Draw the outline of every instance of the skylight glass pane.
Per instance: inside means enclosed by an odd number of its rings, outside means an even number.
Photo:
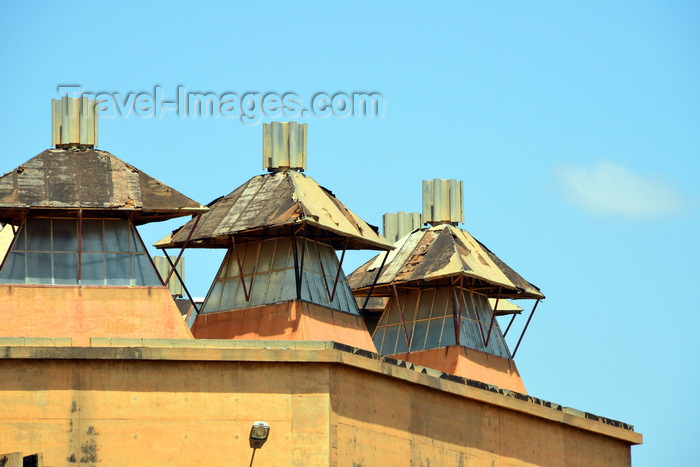
[[[245,283],[245,290],[239,278],[227,279],[225,287],[222,297],[222,307],[227,307],[223,309],[235,309],[251,306],[245,295],[246,291],[250,294],[250,282],[251,276],[243,276]],[[232,304],[229,308],[229,293],[232,297]]]
[[[476,310],[473,299],[473,294],[465,291],[464,296],[464,303],[463,316],[467,317],[473,320],[477,320]]]
[[[396,348],[395,353],[403,353],[408,351],[408,344],[406,340],[406,333],[404,333],[404,329],[402,325],[398,325],[398,330],[397,344]]]
[[[304,247],[304,243],[302,239],[298,239],[297,242],[299,249],[299,258],[302,257],[301,253],[304,253],[303,265],[304,269],[316,272],[320,272],[313,242],[307,240],[305,249]]]
[[[132,270],[133,278],[132,285],[139,286],[160,286],[162,283],[150,259],[144,252],[143,254],[131,254],[132,258]]]
[[[76,252],[78,249],[78,241],[77,220],[73,219],[53,219],[53,251],[57,251]]]
[[[213,312],[221,310],[220,305],[221,299],[222,281],[216,281],[213,285],[200,311],[203,313],[206,312]]]
[[[426,342],[425,347],[427,349],[439,347],[440,343],[440,336],[442,332],[443,323],[444,319],[440,318],[438,319],[432,319],[428,321],[428,329]]]
[[[289,267],[293,267],[292,246],[291,239],[286,238],[283,238],[275,240],[276,244],[272,265],[272,269],[281,269]]]
[[[52,274],[51,267],[51,253],[35,252],[28,252],[26,255],[27,279],[27,284],[52,284],[51,278]]]
[[[486,297],[482,295],[478,294],[473,295],[476,307],[478,311],[479,321],[486,323],[490,323],[491,317],[491,310]]]
[[[421,291],[421,299],[420,304],[417,315],[416,314],[416,319],[427,319],[429,318],[435,295],[435,289],[426,289]]]
[[[286,270],[276,271],[270,273],[269,278],[269,283],[267,287],[265,298],[265,303],[276,303],[280,301],[285,284],[285,278]]]
[[[0,283],[9,284],[26,284],[25,256],[25,252],[10,252],[0,273]]]
[[[345,280],[341,285],[343,290],[350,310],[355,314],[359,315],[359,308],[356,300],[349,286]],[[340,284],[337,288],[341,288]]]
[[[503,340],[498,329],[494,326],[489,344],[489,346],[494,354],[500,356],[505,356],[505,350]]]
[[[12,247],[12,251],[25,251],[26,243],[25,239],[26,235],[26,229],[23,225],[19,230],[14,240]],[[12,228],[9,224],[4,227],[6,229],[10,229]]]
[[[428,326],[428,321],[416,321],[414,329],[412,338],[411,351],[420,350],[425,350],[425,340],[427,332]]]
[[[385,328],[385,335],[381,351],[381,353],[387,355],[395,353],[397,337],[398,337],[398,325],[393,325]]]
[[[81,284],[86,285],[105,285],[105,276],[104,253],[82,253],[81,258]]]
[[[268,286],[270,278],[270,273],[264,274],[256,274],[254,277],[250,292],[251,296],[251,304],[260,305],[265,303],[265,296]]]
[[[46,252],[51,250],[50,242],[51,238],[51,228],[50,219],[38,218],[31,218],[26,221],[27,235],[27,251],[44,251]]]
[[[296,274],[294,268],[286,269],[283,288],[282,292],[280,296],[280,301],[292,300],[297,298],[296,283]]]
[[[431,317],[433,318],[447,316],[451,316],[453,308],[452,303],[451,292],[450,288],[445,287],[441,287],[436,290],[436,294]]]
[[[440,341],[440,347],[448,346],[452,345],[456,345],[456,340],[455,331],[454,320],[451,316],[444,319],[444,322],[442,334]]]
[[[483,329],[478,322],[471,320],[469,320],[475,339],[474,342],[474,347],[478,350],[484,350],[484,346],[485,332],[482,336],[480,329]]]
[[[103,234],[103,220],[88,219],[84,219],[82,229],[82,247],[83,251],[92,252],[104,251]]]
[[[408,322],[413,321],[416,313],[416,307],[418,296],[418,294],[414,293],[405,294],[406,297],[403,312],[404,310],[404,319]]]
[[[271,270],[272,265],[272,261],[276,243],[275,240],[267,240],[263,242],[260,253],[257,268],[257,272],[267,272]]]
[[[78,257],[77,253],[53,253],[53,269],[54,283],[57,285],[77,285],[78,283],[77,277],[78,263]]]
[[[483,307],[488,307],[486,296],[464,290],[460,297],[458,288],[453,289],[446,287],[441,289],[424,289],[419,291],[399,294],[409,334],[413,333],[411,351],[421,350],[456,345],[454,308],[451,293],[456,290],[458,299],[463,298],[462,317],[461,324],[458,328],[460,345],[488,352],[494,355],[508,358],[508,350],[497,322],[495,322],[491,334],[488,349],[484,348],[483,340],[490,324],[490,307],[487,313],[483,313]],[[388,307],[379,319],[378,327],[400,325],[400,313],[396,301],[396,297],[392,296]],[[412,320],[412,311],[420,295],[417,317],[432,315],[436,317],[427,320]],[[471,316],[476,317],[475,310],[477,306],[482,307],[482,314],[487,320],[479,322],[467,318]],[[402,349],[400,341],[404,331],[399,327],[399,337],[394,345],[394,353],[400,353]],[[483,329],[484,337],[479,329]]]
[[[127,286],[131,285],[131,257],[132,255],[128,253],[123,253],[119,254],[115,253],[108,253],[105,255],[106,263],[106,270],[107,284],[115,286]]]
[[[130,250],[129,245],[129,238],[131,234],[130,230],[131,228],[129,221],[123,220],[104,220],[104,227],[105,251],[110,252],[127,252]]]
[[[131,230],[129,245],[129,251],[139,253],[146,253],[147,251],[143,243],[139,237],[136,228],[133,224],[130,224]]]
[[[374,343],[376,348],[378,349],[379,353],[381,353],[382,344],[385,333],[386,328],[384,327],[377,327],[372,337]]]
[[[300,283],[301,290],[300,297],[297,297],[297,281],[295,273],[291,238],[270,239],[257,243],[241,244],[237,246],[245,274],[245,285],[251,294],[250,301],[246,300],[243,288],[240,284],[238,264],[233,249],[229,249],[216,278],[226,277],[231,278],[222,285],[222,297],[218,308],[222,310],[235,309],[282,302],[299,298],[305,301],[356,315],[359,314],[352,294],[343,275],[339,280],[333,302],[331,303],[326,285],[331,289],[338,267],[338,260],[332,247],[306,240],[305,262]],[[323,261],[326,278],[321,274],[320,261]],[[297,239],[300,254],[304,240]],[[209,312],[213,308],[206,306],[204,311]]]
[[[463,317],[461,327],[462,325],[462,330],[464,334],[464,339],[461,344],[468,347],[474,347],[475,337],[472,331],[474,331],[471,325],[469,320]]]
[[[229,269],[233,270],[233,263],[235,262],[235,258],[233,252],[234,251],[229,250],[226,255],[218,272],[216,277],[219,279],[230,277],[232,274],[228,272]]]
[[[386,313],[384,313],[386,316],[386,324],[396,324],[400,322],[400,315],[397,302],[397,299],[395,295],[392,295],[389,300]],[[399,296],[400,301],[401,296]]]
[[[312,301],[310,288],[309,285],[308,275],[312,273],[309,271],[304,271],[301,281],[301,298],[306,301]]]
[[[330,305],[328,293],[324,284],[323,277],[320,273],[308,273],[307,278],[312,295],[312,302],[321,305],[326,306]]]
[[[408,294],[400,294],[398,302],[402,307],[396,309],[399,324],[403,320],[409,321],[409,319],[406,314],[407,310],[406,306],[408,299]],[[403,318],[401,317],[403,312]]]
[[[333,280],[338,270],[338,266],[339,262],[336,255],[334,250],[330,246],[317,244],[318,246],[321,262],[324,271],[326,275]]]
[[[245,243],[238,246],[238,252],[240,256],[241,263],[244,274],[252,274],[255,270],[257,264],[258,256],[258,249],[262,247],[258,241],[254,243]]]
[[[359,316],[359,310],[356,301],[349,288],[346,281],[341,277],[336,287],[336,294],[334,298],[334,307],[350,313]]]
[[[467,329],[468,325],[463,318],[460,322],[460,345],[467,346],[469,345],[469,337],[467,333]]]

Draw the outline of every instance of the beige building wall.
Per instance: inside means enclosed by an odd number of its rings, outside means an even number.
[[[176,465],[249,466],[252,452],[247,439],[252,422],[260,420],[271,425],[269,441],[256,453],[254,465],[266,466],[503,465],[597,465],[630,465],[630,446],[641,442],[641,435],[631,430],[583,417],[573,411],[557,410],[544,405],[437,377],[435,371],[409,367],[339,349],[329,342],[180,340],[152,339],[92,339],[92,347],[71,347],[66,339],[0,339],[0,436],[4,452],[43,453],[44,466],[81,465],[131,466],[138,465]]]

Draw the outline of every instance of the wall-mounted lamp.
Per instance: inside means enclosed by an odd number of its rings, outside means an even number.
[[[261,448],[268,438],[269,434],[270,428],[268,424],[264,422],[256,421],[253,425],[251,429],[249,437],[250,447],[254,449]]]
[[[255,454],[256,450],[262,447],[268,438],[270,429],[269,425],[265,422],[255,421],[252,427],[250,432],[249,439],[250,446],[253,450],[250,465],[252,467]]]

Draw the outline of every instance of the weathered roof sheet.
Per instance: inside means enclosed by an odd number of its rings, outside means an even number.
[[[123,212],[137,224],[204,212],[208,209],[104,150],[48,149],[0,178],[0,221],[17,223],[29,209],[79,209]]]
[[[400,284],[409,285],[459,276],[477,279],[488,285],[502,288],[501,298],[544,298],[538,288],[528,282],[509,267],[482,244],[475,239],[466,231],[450,225],[440,225],[420,230],[416,230],[395,244],[396,249],[390,252],[377,283],[377,293],[390,284]],[[385,254],[380,254],[354,271],[347,277],[353,292],[371,287]]]
[[[368,312],[378,312],[380,313],[384,311],[389,301],[389,297],[371,296],[364,308],[365,313]],[[357,306],[361,309],[365,303],[366,297],[362,296],[355,297]]]
[[[492,310],[497,304],[497,308],[495,311],[496,316],[510,315],[515,314],[520,314],[523,310],[523,308],[509,300],[503,299],[498,300],[498,304],[496,298],[488,298],[489,304]]]
[[[291,234],[304,224],[310,226],[306,234],[330,244],[337,248],[390,250],[394,246],[378,233],[378,229],[368,224],[348,209],[329,191],[320,186],[311,178],[298,172],[292,170],[256,176],[226,196],[214,201],[210,206],[211,210],[202,215],[187,247],[227,247],[231,245],[230,236],[236,235],[236,241],[244,241],[263,236]],[[167,237],[156,243],[155,247],[183,246],[197,220],[193,219]]]

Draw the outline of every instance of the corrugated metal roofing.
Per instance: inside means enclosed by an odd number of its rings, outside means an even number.
[[[230,236],[235,235],[237,243],[273,235],[289,235],[304,225],[311,226],[306,234],[338,248],[388,250],[393,248],[390,242],[378,234],[378,229],[368,224],[343,205],[331,192],[320,186],[310,177],[295,171],[283,171],[254,177],[228,195],[213,202],[210,206],[211,210],[203,214],[192,235],[187,247],[227,247],[231,245]],[[194,218],[172,234],[155,244],[156,247],[183,246],[196,222]]]
[[[440,225],[421,230],[417,230],[397,242],[395,250],[390,252],[377,283],[376,293],[382,293],[382,289],[391,284],[402,284],[407,285],[460,276],[476,279],[492,286],[503,288],[501,297],[506,298],[545,298],[539,289],[524,279],[466,231],[450,225]],[[370,288],[381,265],[384,254],[380,254],[356,270],[347,277],[353,292]]]
[[[68,149],[48,149],[6,174],[0,177],[0,221],[17,224],[29,209],[74,209],[116,211],[124,212],[136,224],[205,212],[207,208],[105,151]]]

